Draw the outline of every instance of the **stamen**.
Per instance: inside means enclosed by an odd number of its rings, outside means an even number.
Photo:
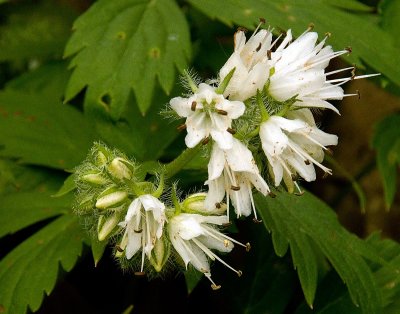
[[[262,46],[262,44],[261,41],[255,51],[257,52],[260,51],[260,50]]]
[[[272,58],[272,52],[269,48],[269,50],[267,50],[267,56],[268,60],[271,60]]]
[[[230,242],[229,241],[225,239],[223,242],[224,242],[224,246],[227,247],[229,246]]]
[[[228,112],[227,114],[227,111],[221,109],[217,109],[216,112],[221,115],[227,116]]]
[[[202,140],[202,144],[205,145],[209,143],[210,139],[209,135],[208,137],[207,137]]]
[[[186,124],[182,124],[178,126],[177,129],[178,131],[182,131],[186,129]]]
[[[245,247],[246,245],[246,252],[249,252],[251,250],[251,246],[250,243],[246,243]]]
[[[247,246],[251,244],[248,244],[250,243],[244,244],[230,237],[225,234],[219,232],[212,228],[208,226],[204,225],[203,227],[205,228],[207,234],[214,238],[215,239],[220,240],[215,233],[217,233],[222,237],[227,239],[234,243],[246,248],[247,250]],[[224,226],[228,226],[232,224],[230,221],[229,223],[222,225]]]
[[[234,269],[233,267],[228,264],[218,256],[214,253],[207,247],[205,245],[195,238],[192,239],[192,240],[209,258],[213,260],[217,260],[220,262],[228,268],[235,272],[239,277],[242,275],[242,271]]]
[[[240,190],[240,186],[237,186],[231,185],[231,189],[234,191],[239,191]]]
[[[228,132],[233,135],[236,134],[236,130],[232,128],[227,128],[227,132]]]
[[[137,233],[142,233],[143,229],[137,229],[139,230],[134,229],[134,232]]]
[[[345,71],[354,69],[354,67],[346,67],[348,68],[344,68],[337,70],[325,73],[326,76],[338,73]]]
[[[213,281],[211,277],[211,273],[207,272],[204,273],[204,274],[207,279],[210,280],[211,284],[212,283],[211,287],[213,291],[214,289],[214,291],[220,289],[221,287],[221,285],[216,285],[214,281]]]
[[[293,193],[297,196],[300,196],[304,194],[304,191],[301,190],[297,182],[295,180],[294,183],[298,191],[298,193]]]
[[[218,210],[219,209],[221,208],[221,204],[217,202],[216,204],[215,202],[215,206]]]
[[[255,216],[253,219],[253,222],[257,224],[262,223],[262,220],[258,220]]]
[[[137,276],[144,276],[145,274],[145,272],[141,271],[139,272],[134,272],[134,275]]]
[[[277,195],[275,193],[271,192],[270,191],[268,195],[272,198],[276,198]]]
[[[117,251],[122,253],[123,251],[124,253],[124,249],[122,249],[120,245],[116,245],[115,247]]]
[[[349,54],[352,53],[352,47],[350,46],[346,47],[345,48],[345,49]]]
[[[361,94],[359,90],[356,90],[357,96],[358,94],[358,99],[361,99]]]
[[[195,101],[193,101],[191,105],[191,110],[194,111],[196,110],[197,102]]]

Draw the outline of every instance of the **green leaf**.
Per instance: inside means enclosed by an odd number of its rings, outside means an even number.
[[[197,271],[192,268],[190,268],[184,273],[187,290],[188,295],[190,295],[195,288],[199,283],[203,277],[203,276],[204,275]]]
[[[74,56],[71,65],[74,70],[68,85],[66,96],[67,101],[73,98],[80,91],[87,86],[85,101],[85,106],[104,110],[116,121],[124,111],[131,89],[133,89],[141,113],[146,113],[150,106],[157,79],[165,92],[169,93],[173,86],[175,75],[175,66],[180,71],[186,68],[190,52],[189,30],[184,15],[173,0],[118,0],[114,1],[100,0],[93,4],[88,11],[78,18],[73,25],[75,31],[65,49],[65,57]]]
[[[76,188],[75,180],[75,176],[74,174],[70,174],[64,182],[60,189],[51,197],[60,197],[65,195],[75,190]]]
[[[25,313],[28,306],[33,311],[37,311],[42,303],[44,293],[49,294],[54,288],[59,271],[59,263],[66,272],[71,270],[75,264],[82,250],[82,243],[84,239],[84,234],[81,227],[76,218],[69,215],[64,215],[51,223],[18,246],[5,257],[0,263],[0,307],[4,313]]]
[[[52,192],[44,192],[40,193],[36,192],[17,192],[8,195],[0,196],[0,215],[2,223],[0,225],[0,238],[9,233],[13,233],[39,221],[71,211],[72,197],[56,198],[51,197]]]
[[[116,147],[124,152],[128,155],[134,157],[139,161],[157,160],[164,152],[164,150],[180,133],[176,130],[177,122],[172,122],[166,119],[162,119],[160,115],[160,108],[156,106],[151,107],[145,116],[140,113],[138,107],[135,105],[127,107],[124,113],[124,119],[115,122],[103,116],[97,116],[94,122],[97,132],[105,143],[112,147]],[[164,94],[160,92],[155,97],[159,104],[165,104],[168,100]]]
[[[385,118],[376,125],[372,143],[373,148],[377,151],[377,163],[383,182],[386,205],[388,209],[392,205],[397,189],[396,187],[397,171],[400,161],[400,130],[399,126],[400,122],[400,114],[396,114]]]
[[[361,59],[378,71],[382,73],[398,85],[400,85],[400,73],[393,64],[400,64],[400,55],[399,50],[395,48],[393,38],[367,18],[344,10],[335,6],[335,1],[317,0],[312,1],[304,0],[278,0],[274,1],[262,0],[251,0],[247,1],[231,0],[212,1],[208,0],[187,0],[193,6],[211,18],[219,20],[228,25],[236,24],[252,29],[262,15],[266,19],[268,24],[277,29],[292,29],[297,36],[303,33],[311,21],[315,26],[315,30],[322,36],[329,31],[333,35],[328,41],[337,51],[351,45],[353,53],[345,59],[347,62],[362,65]]]
[[[395,39],[393,43],[398,47],[400,47],[398,40],[396,40],[398,35],[398,31],[400,28],[400,2],[396,0],[384,0],[380,2],[379,7],[381,11],[381,27]]]
[[[349,289],[352,301],[361,307],[363,313],[381,313],[381,302],[380,295],[370,269],[366,263],[364,257],[376,261],[380,260],[372,248],[363,241],[348,232],[340,225],[334,212],[320,200],[308,193],[301,196],[297,196],[284,192],[279,192],[276,198],[264,197],[260,195],[255,195],[255,202],[265,225],[268,230],[279,235],[281,244],[285,239],[290,246],[294,265],[297,269],[304,294],[308,303],[312,304],[317,283],[317,267],[318,263],[316,259],[321,252],[332,265]]]
[[[20,91],[29,94],[39,94],[50,103],[57,103],[61,102],[70,74],[67,68],[66,62],[49,62],[32,71],[27,72],[16,78],[6,83],[5,89],[8,90]]]
[[[56,103],[49,103],[39,95],[27,94],[11,91],[0,92],[0,145],[4,146],[0,153],[1,156],[20,158],[20,161],[24,163],[47,166],[60,169],[71,169],[84,159],[95,138],[92,128],[84,118],[82,114],[73,107]]]
[[[15,61],[24,60],[30,58],[36,58],[61,57],[64,46],[70,34],[71,24],[76,15],[66,5],[54,4],[47,5],[43,4],[25,5],[16,6],[7,16],[5,25],[0,26],[0,61]]]
[[[91,237],[91,249],[94,262],[94,266],[97,267],[98,264],[101,259],[108,244],[108,240],[100,241],[98,241],[97,237]]]

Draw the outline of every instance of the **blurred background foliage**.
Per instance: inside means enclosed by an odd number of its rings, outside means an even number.
[[[0,0],[0,313],[23,313],[27,310],[42,313],[154,313],[164,310],[179,313],[370,313],[399,313],[399,244],[400,198],[396,184],[400,159],[400,45],[396,34],[400,28],[400,0],[333,1],[281,0],[274,1],[148,0],[86,1],[69,0]],[[333,253],[323,250],[324,235],[322,222],[327,222],[327,228],[342,234],[328,207],[308,194],[300,201],[284,195],[278,202],[268,201],[271,213],[262,212],[266,228],[247,221],[238,221],[239,236],[252,243],[253,249],[247,256],[237,253],[225,258],[244,268],[244,278],[233,278],[216,264],[214,269],[224,288],[214,293],[205,282],[193,275],[187,289],[183,274],[170,273],[153,281],[121,273],[111,257],[111,249],[92,242],[71,212],[72,194],[53,198],[73,168],[83,160],[94,140],[101,140],[140,161],[170,161],[183,150],[183,136],[176,131],[176,124],[160,117],[159,113],[171,97],[182,92],[177,75],[187,67],[195,69],[202,78],[214,77],[233,50],[233,33],[238,26],[254,29],[260,17],[265,18],[276,34],[291,28],[298,37],[312,22],[321,39],[328,32],[332,34],[328,41],[337,51],[351,45],[353,53],[331,63],[333,69],[356,63],[359,73],[382,73],[377,79],[353,81],[345,86],[349,93],[358,91],[360,95],[335,103],[342,115],[324,112],[319,121],[324,130],[338,135],[340,144],[326,163],[335,170],[333,176],[304,186],[334,209],[346,229],[364,239],[371,251],[359,253],[366,258],[371,272],[369,276],[342,274],[362,260],[357,254],[347,267],[335,261],[341,248]],[[200,187],[206,175],[203,161],[198,157],[178,177],[183,190]],[[323,214],[314,220],[290,211],[311,204],[308,213],[316,214],[320,208]],[[362,248],[346,232],[342,254]],[[304,222],[300,229],[291,230],[290,220]],[[360,287],[360,292],[353,291],[358,284],[373,281],[373,287]],[[349,279],[350,295],[343,281],[343,276]],[[320,230],[311,225],[321,219]],[[261,208],[266,200],[259,200],[258,204]],[[362,307],[352,304],[358,299]],[[289,245],[291,254],[285,254]],[[97,265],[93,266],[93,253]]]

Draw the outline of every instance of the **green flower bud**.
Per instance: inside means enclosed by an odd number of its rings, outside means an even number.
[[[95,204],[94,200],[92,195],[90,195],[83,198],[82,197],[79,201],[77,208],[79,210],[88,211],[93,209]]]
[[[133,167],[130,162],[122,158],[118,157],[114,158],[108,167],[108,170],[110,174],[116,178],[121,180],[126,179],[131,179],[132,177],[132,170],[131,170]]]
[[[222,203],[216,204],[215,209],[211,211],[205,209],[204,202],[207,195],[207,193],[195,193],[186,198],[182,203],[182,209],[184,212],[191,213],[204,214],[208,215],[213,214],[221,214],[225,213],[227,209],[226,204]]]
[[[128,193],[125,191],[121,191],[117,189],[119,188],[113,187],[106,190],[102,193],[101,193],[97,199],[96,204],[95,206],[99,209],[104,209],[116,207],[123,204],[128,198]]]
[[[80,179],[90,184],[98,185],[102,185],[107,183],[107,179],[97,172],[92,172],[94,173],[88,173],[84,175],[82,175]]]
[[[120,219],[118,214],[114,214],[106,218],[104,215],[101,215],[99,219],[97,228],[98,236],[98,240],[101,241],[105,240],[106,238],[110,236],[114,229],[117,225],[118,224]]]
[[[170,255],[170,242],[165,240],[164,237],[160,237],[162,238],[156,240],[153,250],[151,251],[150,262],[151,264],[157,272],[160,272],[164,266],[168,259]]]

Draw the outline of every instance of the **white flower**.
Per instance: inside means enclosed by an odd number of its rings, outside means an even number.
[[[124,221],[118,224],[122,227],[126,229],[120,247],[125,250],[126,259],[130,259],[142,248],[142,257],[141,272],[143,272],[144,258],[146,254],[149,259],[156,241],[161,238],[163,231],[163,227],[166,220],[165,211],[165,205],[152,195],[146,194],[138,197],[130,204]]]
[[[292,177],[298,174],[307,181],[312,181],[316,179],[314,164],[321,168],[325,172],[331,174],[331,170],[321,164],[324,157],[324,151],[328,145],[337,145],[338,136],[326,133],[318,129],[311,112],[308,108],[289,112],[286,118],[278,116],[271,116],[267,121],[262,123],[260,127],[260,135],[262,147],[271,166],[276,186],[280,184],[283,178],[288,188],[292,189],[293,180]]]
[[[213,146],[210,160],[208,166],[208,179],[206,183],[209,187],[209,191],[205,201],[206,208],[210,210],[214,209],[216,205],[220,203],[226,194],[227,199],[228,213],[229,215],[229,203],[231,199],[238,217],[242,215],[246,216],[250,215],[252,208],[256,219],[257,219],[253,198],[252,191],[253,186],[264,195],[268,194],[270,190],[267,184],[261,176],[253,158],[251,151],[242,143],[238,140],[234,139],[232,148],[228,150],[222,150],[216,145]]]
[[[198,91],[189,98],[175,97],[170,102],[171,107],[176,111],[179,116],[186,117],[187,137],[186,135],[185,142],[188,147],[194,147],[202,140],[210,135],[218,144],[222,149],[227,149],[232,147],[232,134],[228,131],[231,126],[232,119],[236,119],[244,114],[245,106],[241,101],[230,101],[224,98],[224,96],[215,92],[215,88],[203,83],[199,85]]]
[[[231,70],[235,67],[235,71],[227,87],[224,92],[225,96],[232,100],[239,100],[243,101],[255,95],[258,90],[262,90],[269,76],[269,65],[267,61],[272,39],[272,33],[268,30],[263,29],[257,32],[258,28],[252,35],[246,43],[246,39],[244,31],[240,30],[235,33],[234,40],[234,52],[221,69],[219,73],[220,82],[222,82]]]
[[[339,113],[337,109],[326,100],[340,100],[347,96],[353,96],[358,94],[344,94],[343,89],[339,86],[353,79],[359,79],[376,75],[355,76],[338,79],[331,80],[327,79],[327,76],[348,70],[354,70],[354,67],[347,68],[325,73],[325,69],[328,65],[330,60],[344,54],[349,53],[349,49],[334,52],[331,46],[324,46],[327,36],[317,45],[318,34],[314,32],[305,32],[291,44],[288,43],[293,39],[290,29],[285,39],[281,45],[272,53],[271,68],[271,75],[269,79],[268,91],[277,101],[285,101],[297,95],[298,100],[294,105],[300,107],[310,107],[327,108]]]
[[[218,289],[218,287],[211,278],[209,259],[213,260],[217,260],[236,273],[241,276],[242,272],[233,268],[216,255],[212,250],[217,250],[221,252],[231,252],[234,242],[249,249],[249,244],[244,245],[218,231],[214,225],[220,226],[228,222],[227,216],[206,216],[195,214],[182,213],[170,219],[168,226],[170,240],[175,249],[185,263],[186,269],[189,263],[193,265],[198,270],[202,272],[212,283],[212,289]]]

